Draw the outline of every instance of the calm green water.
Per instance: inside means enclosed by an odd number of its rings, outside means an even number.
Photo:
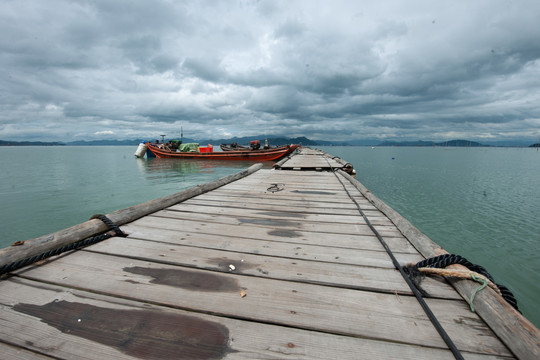
[[[486,267],[498,283],[508,286],[516,297],[521,310],[536,326],[540,328],[540,313],[538,307],[540,292],[540,152],[526,148],[427,148],[385,147],[372,149],[368,147],[323,147],[322,149],[353,164],[358,173],[357,178],[376,195],[399,212],[433,240],[450,252],[462,255],[472,262]],[[18,240],[25,240],[56,231],[87,220],[95,213],[107,213],[169,194],[234,173],[253,164],[248,162],[217,162],[162,159],[134,159],[133,153],[137,147],[0,147],[0,198],[1,204],[0,247],[5,247]]]

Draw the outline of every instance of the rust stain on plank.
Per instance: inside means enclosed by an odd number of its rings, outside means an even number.
[[[229,332],[228,328],[218,323],[180,314],[166,313],[155,310],[131,310],[106,308],[78,302],[54,301],[44,305],[37,305],[22,303],[18,304],[13,307],[15,311],[39,318],[43,322],[55,328],[64,333],[83,338],[114,348],[128,355],[143,359],[220,359],[234,351],[228,348],[229,338]]]
[[[217,274],[206,272],[198,272],[179,269],[153,268],[147,268],[138,266],[122,268],[124,272],[147,276],[154,278],[149,282],[157,284],[172,286],[194,291],[215,292],[235,292],[241,289],[236,279],[231,278]]]

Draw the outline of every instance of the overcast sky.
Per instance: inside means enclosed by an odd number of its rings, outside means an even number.
[[[438,140],[465,139],[481,141],[523,139],[537,142],[540,137],[540,1],[494,0],[421,1],[417,0],[342,1],[338,0],[184,1],[127,1],[0,0],[0,140],[71,141],[75,140],[155,138],[160,134],[179,137],[181,126],[185,136],[195,138],[223,138],[261,134],[269,135],[304,136],[312,139],[343,140],[369,138],[397,140]]]

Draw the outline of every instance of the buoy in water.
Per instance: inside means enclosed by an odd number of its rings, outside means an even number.
[[[147,147],[144,142],[141,142],[138,146],[138,147],[135,153],[134,154],[135,157],[140,158],[144,157],[144,155],[147,149]]]

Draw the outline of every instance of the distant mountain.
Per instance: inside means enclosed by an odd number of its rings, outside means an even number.
[[[436,143],[435,146],[443,146],[464,147],[486,147],[490,145],[484,145],[480,143],[474,141],[462,140],[451,140],[451,141]]]
[[[435,142],[431,141],[406,141],[402,142],[390,141],[386,141],[377,145],[378,146],[436,146]]]
[[[484,145],[480,143],[474,141],[464,140],[452,140],[450,141],[441,142],[437,143],[432,141],[413,141],[395,142],[389,141],[381,143],[377,146],[428,146],[451,147],[486,147],[491,145]]]
[[[193,141],[200,143],[225,144],[236,143],[240,145],[249,145],[250,141],[259,140],[262,144],[267,138],[269,145],[274,146],[303,143],[301,145],[308,146],[321,145],[318,141],[314,141],[304,137],[289,138],[285,137],[275,137],[260,135],[258,136],[235,137],[226,139],[219,139],[201,140]],[[189,139],[185,138],[183,142],[188,142]]]
[[[65,144],[58,142],[51,142],[31,141],[25,141],[21,142],[13,141],[6,141],[0,140],[0,146],[62,146]]]

